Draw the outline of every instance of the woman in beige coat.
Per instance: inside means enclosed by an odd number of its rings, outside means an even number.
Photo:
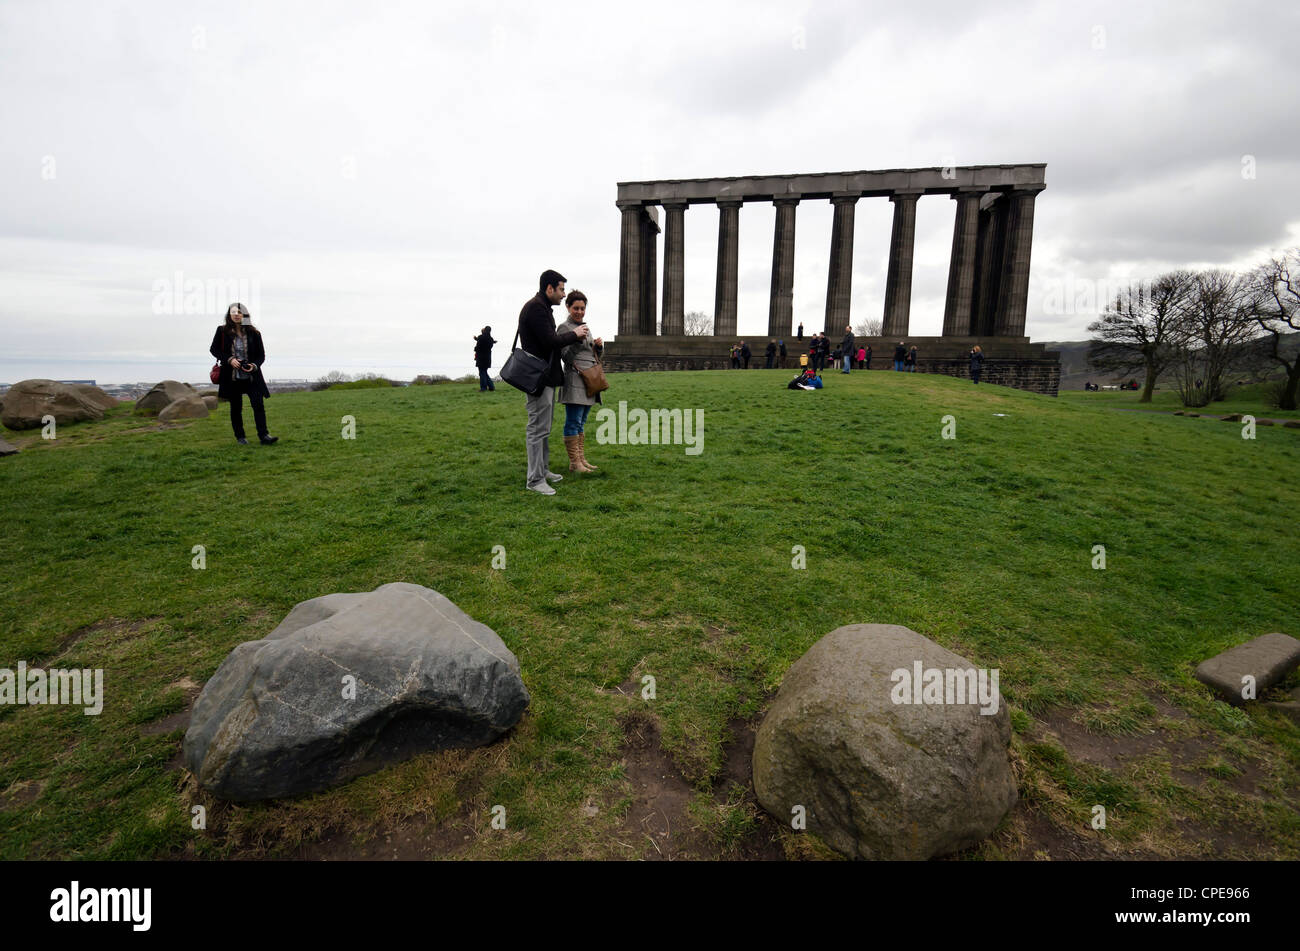
[[[561,354],[564,370],[564,379],[560,399],[566,410],[564,438],[570,461],[570,471],[591,472],[598,469],[585,459],[585,421],[592,406],[600,401],[599,395],[589,396],[580,370],[595,366],[603,349],[603,339],[593,339],[588,335],[561,349]],[[557,330],[558,335],[573,330],[585,322],[586,296],[578,290],[572,290],[565,299],[569,317]]]

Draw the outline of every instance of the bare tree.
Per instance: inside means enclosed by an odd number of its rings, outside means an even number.
[[[1254,303],[1247,281],[1239,275],[1223,269],[1212,269],[1195,273],[1187,296],[1180,308],[1180,317],[1171,341],[1174,357],[1172,364],[1179,386],[1180,395],[1185,406],[1199,407],[1224,398],[1224,376],[1247,355],[1249,341],[1258,334],[1259,326],[1254,317]]]
[[[1293,410],[1297,408],[1297,391],[1300,387],[1300,350],[1289,361],[1281,352],[1280,344],[1283,336],[1300,330],[1300,248],[1292,248],[1260,265],[1249,277],[1252,315],[1259,326],[1268,334],[1266,351],[1269,358],[1281,364],[1287,373],[1279,398],[1279,408]]]
[[[855,335],[872,337],[881,336],[882,332],[883,321],[880,317],[875,319],[867,319],[860,321],[852,327]]]
[[[694,311],[684,314],[684,334],[692,336],[707,336],[713,334],[713,320],[709,315],[698,311]]]
[[[311,385],[311,390],[323,390],[334,384],[338,383],[351,382],[353,378],[349,375],[343,372],[335,370],[331,370],[326,374],[318,378],[315,383]]]
[[[1174,354],[1170,340],[1177,329],[1194,277],[1187,271],[1175,271],[1160,276],[1148,284],[1132,285],[1117,295],[1114,305],[1087,328],[1092,337],[1087,361],[1093,368],[1103,371],[1142,374],[1145,382],[1138,402],[1151,402],[1153,389],[1159,376],[1169,366]]]

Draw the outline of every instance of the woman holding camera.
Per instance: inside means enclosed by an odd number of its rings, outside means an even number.
[[[249,322],[249,310],[241,303],[233,303],[229,307],[223,324],[217,328],[209,351],[220,364],[218,397],[229,401],[231,409],[230,418],[237,444],[247,444],[243,425],[242,410],[243,395],[248,394],[260,442],[265,445],[276,443],[279,437],[269,436],[263,402],[270,395],[262,374],[262,365],[265,358],[264,347],[261,335]]]

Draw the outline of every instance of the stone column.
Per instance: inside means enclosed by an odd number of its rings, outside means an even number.
[[[997,299],[994,333],[999,336],[1024,336],[1026,318],[1034,207],[1034,199],[1043,186],[1036,188],[1020,189],[1011,192],[1008,199],[1005,246],[1002,264],[1002,276]]]
[[[972,336],[986,336],[994,334],[994,317],[1001,280],[1007,198],[997,193],[989,205],[980,212],[979,248],[977,255],[977,288],[975,298],[975,313],[972,320]]]
[[[909,334],[910,304],[915,228],[915,211],[919,191],[900,191],[890,196],[894,209],[885,293],[882,336],[894,339],[905,339]]]
[[[684,212],[687,207],[686,202],[673,202],[664,204],[666,214],[664,248],[662,334],[666,335],[684,335]]]
[[[619,335],[636,335],[640,333],[640,309],[642,297],[641,280],[641,218],[643,214],[641,202],[617,201],[617,205],[622,211],[620,262],[618,329]]]
[[[656,336],[656,317],[658,313],[657,298],[657,251],[659,229],[653,207],[646,209],[641,222],[641,268],[640,279],[641,289],[640,320],[640,334],[648,336]]]
[[[833,195],[831,200],[834,208],[826,302],[824,332],[833,339],[843,335],[844,327],[850,322],[855,207],[860,195]]]
[[[960,188],[952,197],[957,203],[942,336],[969,336],[971,332],[979,220],[979,205],[983,190],[970,188]]]
[[[734,337],[737,332],[738,248],[738,213],[742,203],[740,200],[719,200],[717,204],[720,212],[714,322],[714,335]]]
[[[774,199],[776,210],[768,328],[768,337],[789,338],[793,332],[792,296],[794,272],[796,209],[800,199],[791,195]]]

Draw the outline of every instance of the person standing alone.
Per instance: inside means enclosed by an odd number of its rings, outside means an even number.
[[[851,326],[846,326],[844,336],[841,347],[843,356],[843,360],[842,373],[849,373],[851,369],[854,357],[856,353],[856,344],[854,335]]]
[[[263,400],[270,396],[261,368],[265,358],[264,344],[260,333],[251,324],[249,310],[241,303],[234,303],[229,306],[223,325],[218,326],[209,351],[220,364],[218,396],[229,401],[231,425],[238,444],[247,445],[242,414],[243,395],[248,394],[260,443],[266,445],[276,443],[279,437],[269,436]]]
[[[969,353],[969,362],[970,375],[973,383],[977,385],[980,381],[985,357],[979,345],[976,345]]]
[[[585,322],[572,331],[557,333],[552,308],[564,300],[566,277],[549,268],[539,276],[539,293],[524,304],[519,315],[519,338],[521,349],[549,364],[540,392],[527,395],[526,405],[527,411],[526,438],[527,460],[526,488],[544,495],[554,495],[555,491],[549,483],[561,482],[562,476],[549,470],[549,435],[552,425],[553,401],[557,387],[563,383],[560,353],[562,348],[587,337],[590,331]]]
[[[491,337],[491,326],[485,326],[480,335],[474,337],[475,344],[474,351],[476,365],[479,372],[480,392],[495,390],[494,384],[487,371],[491,366],[491,354],[492,348],[496,341]]]

